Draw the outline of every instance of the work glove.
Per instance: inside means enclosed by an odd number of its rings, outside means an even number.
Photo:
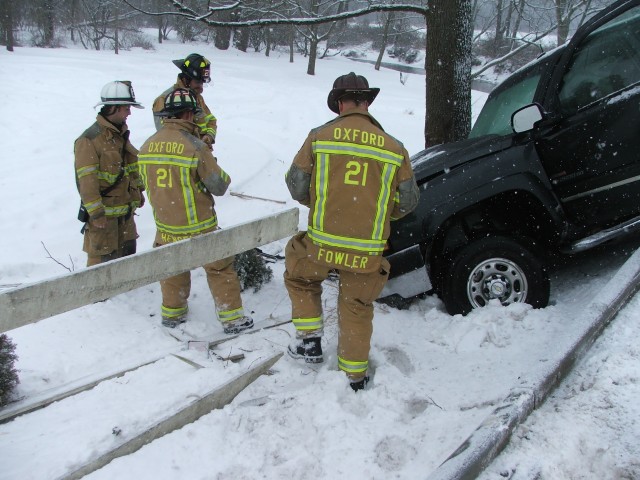
[[[210,151],[211,150],[212,152],[213,148],[213,143],[215,143],[215,139],[209,134],[204,134],[201,139],[206,143]]]

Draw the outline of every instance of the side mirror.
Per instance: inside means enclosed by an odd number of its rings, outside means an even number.
[[[536,122],[542,120],[543,116],[543,112],[541,106],[537,104],[530,104],[519,109],[512,114],[511,123],[512,128],[515,133],[522,133],[533,129]]]

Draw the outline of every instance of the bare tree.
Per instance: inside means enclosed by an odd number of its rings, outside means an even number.
[[[99,50],[112,48],[117,55],[127,37],[138,32],[133,20],[140,13],[133,11],[123,12],[123,3],[119,0],[80,0],[79,10],[80,14],[75,24],[70,26],[78,33],[78,39],[85,48]]]
[[[0,0],[0,33],[1,31],[0,43],[5,43],[7,52],[14,52],[14,4],[13,0]]]
[[[75,30],[74,26],[76,22],[79,8],[79,4],[78,0],[70,0],[66,16],[69,20],[69,24],[70,24],[69,28],[71,41],[75,43],[76,39],[75,38]]]
[[[255,20],[237,21],[220,20],[220,14],[224,11],[250,9],[244,2],[237,1],[221,6],[211,4],[204,12],[197,12],[181,0],[169,0],[174,7],[174,12],[149,12],[132,5],[131,0],[122,0],[134,9],[150,15],[166,15],[170,13],[195,22],[200,22],[212,27],[225,27],[230,28],[281,25],[292,25],[297,28],[308,27],[310,31],[320,26],[378,12],[402,11],[420,14],[426,19],[427,29],[426,93],[427,98],[425,118],[425,145],[431,145],[465,138],[470,129],[471,117],[470,101],[471,93],[471,39],[472,23],[471,0],[432,0],[428,7],[422,4],[367,1],[366,5],[337,13],[335,2],[321,3],[317,0],[311,0],[310,10],[300,9],[298,18],[281,12],[292,2],[284,0],[267,11],[253,8],[259,14]],[[310,60],[307,72],[312,75],[315,71],[315,60]],[[317,32],[308,39],[327,38]],[[314,48],[309,39],[310,49]],[[324,13],[319,12],[322,6]]]
[[[553,0],[557,27],[557,45],[562,45],[568,40],[571,23],[582,11],[586,11],[586,7],[592,3],[585,0]]]
[[[513,0],[513,2],[515,13],[515,18],[511,32],[511,40],[512,38],[510,49],[513,50],[516,45],[516,40],[519,30],[523,15],[525,4],[525,0]]]
[[[384,54],[388,44],[389,35],[389,31],[392,27],[395,20],[395,12],[390,12],[385,15],[384,24],[381,43],[378,56],[375,65],[375,69],[379,70],[381,65]]]
[[[33,22],[35,28],[33,40],[34,45],[40,47],[53,47],[54,45],[56,18],[56,6],[54,0],[31,0],[28,4],[29,8],[28,15]]]
[[[158,43],[161,44],[164,40],[168,39],[168,36],[171,30],[168,18],[164,16],[157,16],[156,21],[157,19],[158,37]],[[155,0],[155,8],[159,10],[163,3],[163,0]]]

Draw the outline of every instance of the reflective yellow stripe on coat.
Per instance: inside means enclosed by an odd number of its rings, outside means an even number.
[[[198,158],[187,157],[176,155],[162,155],[140,154],[138,162],[139,169],[149,195],[151,191],[148,184],[148,174],[147,170],[148,166],[154,166],[177,167],[179,170],[179,178],[185,209],[185,217],[187,221],[187,225],[170,225],[160,222],[154,212],[155,221],[158,231],[166,233],[175,236],[191,236],[217,227],[217,217],[214,213],[210,218],[200,221],[198,217],[196,203],[194,186],[191,180],[190,169],[197,168],[198,164]],[[201,182],[197,182],[195,186],[196,190],[203,191],[205,187]]]
[[[403,155],[379,148],[370,146],[352,143],[328,141],[314,141],[313,146],[313,151],[316,156],[316,179],[314,187],[316,196],[312,218],[312,224],[308,228],[308,234],[311,240],[319,244],[347,249],[370,254],[379,254],[383,251],[385,242],[383,238],[385,222],[395,174],[402,164]],[[370,238],[358,238],[335,235],[324,231],[324,221],[329,183],[330,164],[332,155],[351,156],[369,159],[382,163],[382,171],[380,189]]]

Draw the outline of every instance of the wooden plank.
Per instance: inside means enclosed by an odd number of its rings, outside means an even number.
[[[195,268],[295,234],[298,227],[298,208],[293,208],[276,214],[164,246],[134,255],[84,269],[58,277],[27,285],[0,293],[0,333],[32,323],[48,317],[99,301]]]
[[[21,415],[33,412],[56,402],[77,394],[91,389],[100,383],[106,381],[123,376],[127,373],[156,362],[166,357],[166,353],[155,357],[140,364],[131,365],[109,374],[95,377],[88,381],[84,378],[62,386],[42,392],[38,394],[20,401],[13,404],[9,404],[0,411],[0,424],[8,422]]]
[[[139,435],[60,478],[59,480],[77,480],[103,467],[115,459],[135,452],[152,441],[181,428],[216,409],[222,408],[229,403],[243,390],[271,367],[284,354],[278,353],[252,368],[242,375],[230,381],[191,403],[181,410],[163,419]]]
[[[11,421],[17,417],[43,408],[53,403],[93,388],[101,382],[120,377],[129,372],[150,364],[164,358],[168,355],[172,355],[198,368],[202,367],[176,354],[177,349],[172,348],[140,364],[128,365],[124,367],[120,366],[116,372],[112,371],[105,374],[89,376],[55,388],[44,391],[6,406],[0,409],[0,424]],[[173,337],[180,342],[185,342],[188,348],[194,348],[198,350],[206,351],[226,342],[237,338],[241,335],[248,335],[287,324],[292,320],[271,319],[261,322],[257,322],[254,328],[235,335],[220,334],[212,339],[184,339],[177,337]],[[224,357],[212,352],[217,358],[234,362],[241,360],[242,354]]]

